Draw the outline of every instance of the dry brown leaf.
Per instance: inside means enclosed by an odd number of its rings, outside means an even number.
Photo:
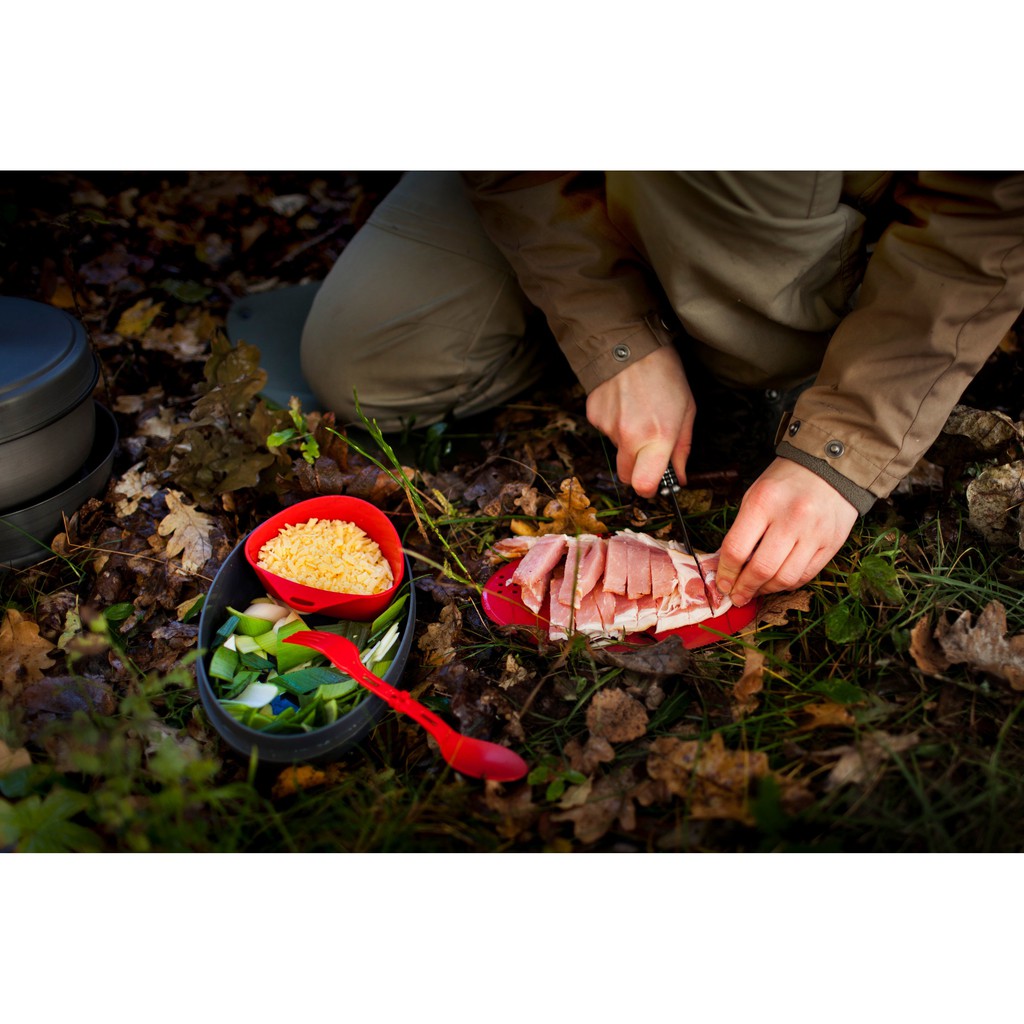
[[[43,672],[56,664],[48,655],[54,648],[53,643],[40,636],[38,625],[13,609],[8,609],[0,629],[0,688],[12,692],[44,678]]]
[[[583,843],[592,843],[602,838],[617,820],[624,831],[631,832],[636,826],[632,777],[628,768],[600,778],[590,786],[584,803],[551,816],[553,822],[572,822],[576,839]]]
[[[797,727],[797,731],[805,732],[820,728],[840,727],[845,728],[852,727],[855,723],[854,717],[845,706],[831,701],[807,704],[800,709],[801,720]]]
[[[1021,507],[1024,502],[1024,460],[1006,464],[986,467],[967,485],[966,492],[970,525],[990,542],[1000,544],[1019,544],[1022,530]]]
[[[901,753],[918,744],[919,738],[916,733],[896,736],[880,730],[865,735],[854,745],[837,748],[830,753],[841,755],[826,780],[825,788],[831,790],[846,784],[862,784],[875,778],[885,763],[895,754]]]
[[[607,532],[607,528],[597,517],[597,513],[577,478],[571,477],[562,481],[559,494],[545,505],[543,515],[552,518],[550,522],[534,523],[512,520],[511,531],[517,535],[577,534],[601,534]]]
[[[198,572],[212,555],[213,546],[210,536],[214,523],[214,519],[194,507],[184,503],[182,493],[169,489],[166,494],[166,501],[169,512],[159,523],[158,532],[159,536],[169,538],[166,551],[168,559],[182,554],[182,568],[187,572]]]
[[[648,715],[643,705],[624,691],[619,689],[604,689],[597,692],[592,699],[586,714],[587,725],[592,735],[603,737],[613,743],[630,741],[645,735],[648,721]]]
[[[665,677],[681,674],[689,665],[692,657],[679,636],[672,635],[656,643],[624,649],[594,648],[593,655],[596,663],[620,668],[646,676]]]
[[[497,684],[502,689],[508,689],[518,684],[528,682],[535,677],[535,673],[531,672],[518,662],[514,655],[510,653],[506,655],[501,677]]]
[[[583,746],[574,738],[565,744],[564,753],[572,769],[588,775],[592,774],[601,763],[612,762],[615,758],[614,749],[609,741],[604,737],[591,735]]]
[[[940,675],[946,671],[951,664],[934,638],[934,634],[929,617],[924,615],[912,628],[910,636],[909,652],[918,668],[929,675]]]
[[[532,786],[523,784],[508,794],[504,785],[494,781],[485,781],[484,786],[484,802],[489,809],[500,815],[502,820],[497,824],[496,829],[499,835],[508,840],[515,840],[528,834],[540,813],[540,808],[532,802]]]
[[[660,737],[652,743],[647,763],[648,772],[652,778],[663,783],[669,792],[687,801],[690,815],[696,819],[733,819],[752,826],[754,820],[749,807],[748,791],[752,782],[763,778],[769,774],[767,755],[761,752],[727,750],[720,734],[715,732],[704,744],[700,740],[685,741],[672,737]]]
[[[12,749],[0,738],[0,777],[10,773],[20,768],[29,766],[32,762],[26,747]]]
[[[119,496],[115,504],[115,512],[119,517],[126,518],[134,513],[142,501],[155,495],[159,489],[154,475],[144,468],[145,462],[138,462],[127,470],[117,481],[113,489],[113,494]]]
[[[735,719],[756,711],[759,703],[756,695],[763,690],[765,654],[756,648],[747,648],[743,674],[732,689],[732,712]]]
[[[791,593],[788,592],[773,594],[761,599],[757,616],[757,624],[778,625],[785,625],[788,621],[786,613],[790,611],[809,611],[812,594],[809,590],[802,590]]]
[[[452,661],[456,653],[454,644],[461,631],[462,625],[462,615],[455,602],[449,602],[441,610],[438,622],[430,623],[418,642],[418,648],[424,654],[423,663],[428,666],[437,667],[447,664]]]
[[[976,625],[972,626],[972,613],[964,611],[951,625],[941,619],[936,629],[936,637],[944,655],[952,663],[966,663],[970,668],[1006,680],[1014,690],[1024,690],[1024,633],[1007,638],[1008,629],[1005,608],[999,601],[992,601],[983,610]]]

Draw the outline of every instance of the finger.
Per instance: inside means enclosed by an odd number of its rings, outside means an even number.
[[[673,467],[678,481],[680,485],[685,486],[687,481],[686,471],[686,467],[689,455],[691,451],[691,439],[689,434],[684,438],[680,438],[672,452],[671,461]]]
[[[635,460],[633,453],[623,446],[618,448],[616,459],[616,469],[619,479],[625,484],[630,484],[632,479]]]
[[[747,562],[751,558],[761,539],[767,526],[767,519],[750,505],[742,504],[737,517],[724,539],[720,549],[719,564],[716,577],[716,585],[723,594],[730,593]]]
[[[643,497],[652,497],[657,491],[668,464],[671,450],[670,446],[663,443],[649,443],[641,447],[637,453],[631,481],[634,490]]]
[[[814,576],[820,567],[812,561],[821,553],[819,546],[800,537],[794,539],[788,531],[777,529],[770,532],[734,584],[732,596],[733,602],[742,606],[758,593],[773,593],[795,589]]]

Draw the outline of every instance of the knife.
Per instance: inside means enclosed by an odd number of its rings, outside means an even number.
[[[678,493],[681,489],[673,468],[670,464],[662,477],[659,493],[663,496],[671,496],[682,535],[682,543],[688,555],[694,559],[698,573],[704,588],[705,596],[710,608],[713,612],[714,606],[704,571],[689,538],[687,527],[678,500]]]

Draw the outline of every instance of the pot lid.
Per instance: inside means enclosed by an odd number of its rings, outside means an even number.
[[[91,394],[98,376],[98,368],[82,325],[63,310],[28,299],[0,296],[0,443],[39,429],[64,415]]]

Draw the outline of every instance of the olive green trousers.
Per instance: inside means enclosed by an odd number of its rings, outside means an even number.
[[[484,233],[457,172],[409,172],[385,198],[344,251],[317,294],[301,337],[301,364],[304,377],[323,408],[333,410],[342,421],[356,419],[356,403],[385,430],[427,425],[448,416],[463,417],[500,405],[536,383],[560,353],[520,289],[506,260]],[[718,380],[743,389],[789,387],[816,373],[831,331],[850,308],[866,262],[863,215],[843,199],[850,178],[837,172],[727,173],[614,172],[605,175],[609,216],[653,268],[683,328],[686,357],[698,359]]]

